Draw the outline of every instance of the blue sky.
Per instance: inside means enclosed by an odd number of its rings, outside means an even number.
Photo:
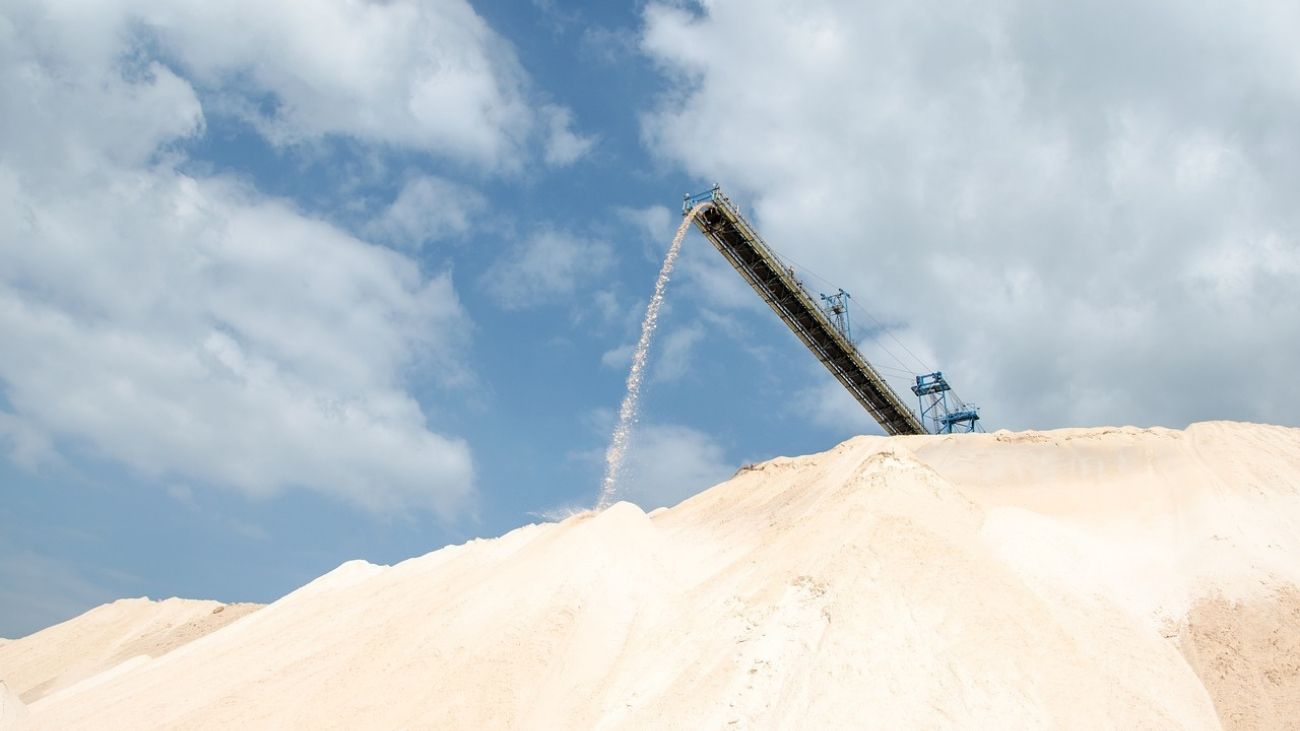
[[[408,0],[295,4],[111,0],[89,3],[15,1],[0,11],[0,342],[0,636],[16,637],[122,595],[268,601],[353,557],[386,564],[592,503],[644,306],[686,193],[720,182],[816,293],[842,286],[854,295],[855,336],[901,391],[912,373],[940,367],[994,429],[1116,424],[1175,426],[1217,417],[1296,424],[1300,267],[1299,12],[1291,2],[1096,4],[1085,9],[1012,2],[940,11],[901,3],[807,2],[605,3]],[[755,460],[820,450],[876,428],[698,235],[690,236],[667,298],[623,493],[647,509],[680,500]]]

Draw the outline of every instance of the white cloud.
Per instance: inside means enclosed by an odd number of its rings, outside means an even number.
[[[640,424],[633,432],[617,497],[635,503],[646,510],[673,505],[730,477],[737,467],[726,460],[724,449],[711,436],[687,427],[662,424]]]
[[[458,367],[455,350],[464,337],[464,317],[447,276],[422,281],[414,263],[273,203],[252,202],[220,183],[154,173],[124,187],[80,191],[73,200],[19,193],[8,202],[0,246],[9,265],[0,283],[0,333],[8,345],[0,355],[0,373],[14,417],[39,434],[91,444],[95,450],[147,474],[183,476],[266,495],[288,485],[317,489],[379,510],[412,504],[450,514],[463,506],[471,491],[472,465],[466,443],[427,431],[420,406],[400,389],[401,370],[422,360]]]
[[[773,0],[716,0],[699,15],[663,2],[646,7],[642,48],[675,80],[675,87],[644,124],[646,144],[700,179],[721,181],[774,247],[833,279],[886,321],[907,323],[924,338],[962,395],[980,402],[991,425],[1016,427],[1105,422],[1182,424],[1193,418],[1240,418],[1293,422],[1286,404],[1300,400],[1300,385],[1286,376],[1300,365],[1300,347],[1277,333],[1300,331],[1300,300],[1293,296],[1300,213],[1292,204],[1300,188],[1300,146],[1295,144],[1294,121],[1300,113],[1300,50],[1290,30],[1300,26],[1300,6],[1287,2],[1187,6],[1183,3],[936,7],[912,3],[861,4],[822,0],[793,6]]]
[[[703,340],[706,332],[702,324],[695,323],[674,329],[663,335],[661,345],[654,364],[653,377],[656,382],[670,382],[681,378],[691,369],[693,347]]]
[[[546,229],[537,232],[507,249],[481,277],[482,285],[496,296],[499,303],[509,309],[517,309],[555,302],[572,296],[579,286],[608,269],[613,260],[612,249],[607,242],[589,239],[553,229]]]
[[[596,291],[592,298],[593,303],[602,323],[607,324],[613,322],[624,314],[615,291],[610,289]]]
[[[584,58],[594,62],[611,65],[624,63],[638,54],[638,38],[634,30],[623,28],[612,28],[596,25],[589,25],[584,28],[580,39],[579,48]]]
[[[512,47],[489,27],[466,0],[321,1],[308,4],[242,0],[214,3],[197,0],[115,0],[91,4],[54,4],[16,0],[5,9],[7,34],[39,44],[51,68],[95,68],[101,72],[100,85],[82,88],[82,108],[98,112],[59,125],[107,126],[118,131],[123,151],[151,154],[155,128],[189,120],[165,114],[133,120],[139,131],[112,117],[113,103],[101,108],[95,98],[117,97],[124,89],[117,72],[156,74],[162,81],[154,86],[130,85],[130,93],[167,94],[178,73],[201,90],[208,109],[244,118],[276,144],[296,144],[336,135],[376,144],[420,150],[490,171],[515,171],[538,153],[550,164],[569,164],[589,148],[593,139],[573,131],[572,111],[560,105],[536,101]],[[37,143],[40,150],[58,150],[58,137]],[[169,71],[148,60],[155,52],[174,67]]]
[[[417,507],[450,517],[472,503],[474,474],[469,446],[461,439],[432,431],[422,408],[404,389],[404,373],[424,365],[451,387],[470,378],[459,356],[469,326],[448,275],[428,277],[406,256],[372,245],[230,180],[179,173],[170,143],[203,131],[203,114],[192,84],[157,63],[130,64],[126,17],[154,24],[155,31],[185,35],[184,24],[207,17],[212,35],[185,50],[195,65],[216,64],[221,35],[234,33],[232,53],[269,53],[267,64],[315,63],[309,53],[291,54],[299,38],[284,38],[280,50],[255,49],[272,23],[264,18],[298,12],[277,6],[246,14],[247,38],[197,5],[161,9],[108,3],[77,9],[18,4],[4,10],[0,95],[26,102],[0,106],[0,260],[0,379],[7,404],[0,416],[0,435],[16,460],[36,464],[52,450],[96,453],[167,481],[221,485],[262,497],[292,486],[319,491],[377,510]],[[332,5],[320,11],[322,22],[336,22]],[[362,31],[354,42],[374,40]]]
[[[516,165],[535,121],[524,92],[525,76],[508,45],[462,0],[400,1],[377,3],[330,0],[308,4],[259,2],[252,0],[219,3],[139,0],[122,4],[125,16],[138,23],[203,84],[225,95],[228,110],[241,112],[274,140],[290,143],[330,134],[343,134],[370,141],[423,149],[492,168]]]
[[[727,310],[769,311],[767,305],[760,299],[746,282],[702,235],[691,233],[684,244],[678,264],[678,276],[684,280],[681,289],[711,306]]]
[[[57,453],[47,434],[5,411],[0,411],[0,453],[5,454],[19,466],[30,471],[34,471],[47,465],[59,462]]]
[[[32,29],[10,24],[0,28],[3,50],[0,54],[0,83],[9,99],[21,99],[24,103],[0,105],[0,125],[5,131],[0,140],[6,165],[12,170],[21,170],[26,185],[62,184],[64,175],[94,176],[102,164],[137,166],[148,162],[165,142],[193,135],[205,126],[202,111],[193,87],[161,65],[149,64],[129,82],[109,63],[80,65],[73,58],[55,58],[40,64],[37,44],[48,40],[23,36]]]
[[[195,498],[193,491],[189,486],[183,483],[171,483],[166,488],[167,494],[179,503],[191,508],[196,505]]]
[[[566,108],[555,105],[547,105],[542,108],[542,115],[547,129],[544,153],[544,159],[548,164],[561,167],[570,165],[589,152],[596,142],[596,137],[577,134],[572,130],[573,120],[573,113]]]
[[[679,221],[674,219],[673,214],[667,207],[660,205],[653,205],[642,208],[626,207],[616,207],[614,210],[619,219],[631,225],[637,233],[642,242],[648,244],[647,250],[654,252],[653,259],[661,259],[668,249]]]
[[[835,378],[823,369],[818,373],[814,374],[810,385],[794,392],[790,405],[793,412],[835,433],[842,438],[858,434],[883,434],[883,429],[873,420],[869,414]]]
[[[615,347],[604,352],[601,357],[601,362],[603,366],[616,369],[625,369],[630,366],[633,353],[635,349],[634,345],[630,343],[626,343]]]
[[[465,233],[470,229],[473,218],[484,210],[486,202],[482,195],[464,186],[433,176],[416,176],[405,184],[395,200],[367,226],[367,233],[398,246],[417,247],[428,242]]]

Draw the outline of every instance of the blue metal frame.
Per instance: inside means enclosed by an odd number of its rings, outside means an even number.
[[[720,185],[715,183],[713,187],[707,191],[699,193],[693,195],[689,194],[684,195],[682,214],[684,216],[690,212],[698,203],[715,201],[720,193]]]
[[[975,431],[979,418],[978,408],[963,403],[956,398],[955,410],[949,408],[947,395],[951,388],[940,371],[916,376],[916,383],[911,389],[918,398],[922,423],[933,423],[933,433],[946,434]]]
[[[831,295],[819,294],[820,298],[825,304],[823,311],[842,334],[852,342],[851,329],[848,305],[849,293],[840,288],[837,294]]]

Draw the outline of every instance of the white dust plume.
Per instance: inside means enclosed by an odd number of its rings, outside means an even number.
[[[684,217],[675,235],[659,273],[642,325],[640,337],[636,347],[627,381],[626,393],[619,410],[619,418],[606,453],[606,468],[598,503],[597,510],[612,504],[617,487],[617,481],[627,450],[631,429],[636,420],[641,386],[651,340],[655,331],[667,284],[687,231],[698,212],[710,203],[702,202],[691,209]]]

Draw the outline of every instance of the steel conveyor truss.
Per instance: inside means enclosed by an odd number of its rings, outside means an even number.
[[[683,214],[704,203],[694,220],[695,225],[801,341],[890,435],[927,434],[917,416],[910,410],[844,334],[837,329],[795,277],[794,272],[783,265],[743,217],[733,203],[715,185],[710,191],[693,196],[686,196]]]

